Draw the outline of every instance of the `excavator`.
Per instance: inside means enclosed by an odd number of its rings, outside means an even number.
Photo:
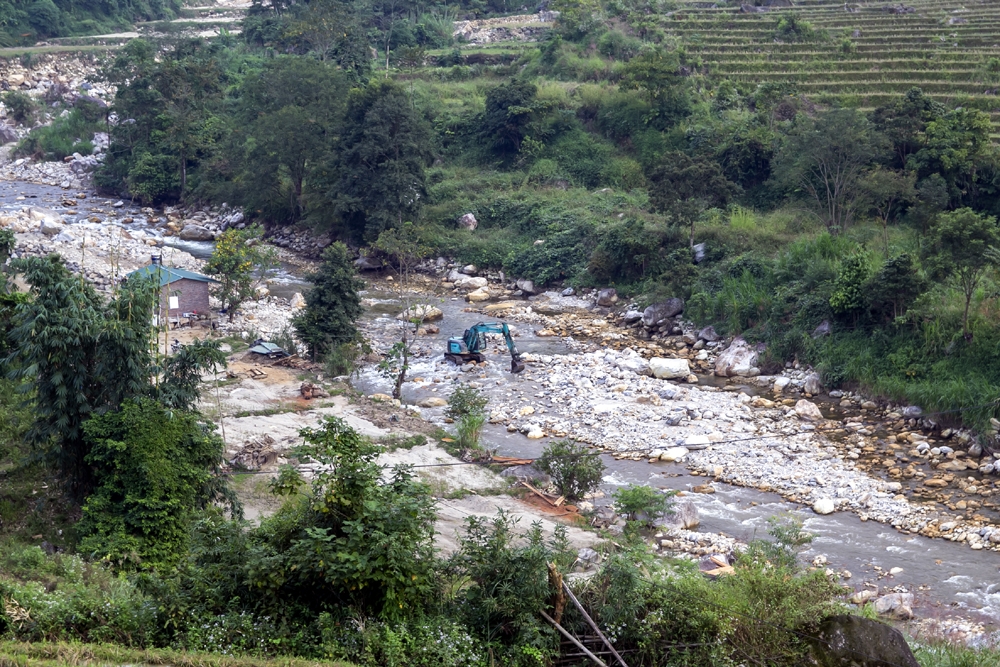
[[[485,360],[483,352],[486,348],[486,334],[493,333],[502,334],[511,355],[511,373],[521,373],[526,367],[513,341],[508,325],[504,323],[488,323],[480,322],[466,330],[462,337],[452,337],[448,339],[445,358],[459,365],[472,361],[481,362]]]

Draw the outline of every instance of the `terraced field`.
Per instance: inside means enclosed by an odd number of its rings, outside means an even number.
[[[882,3],[851,4],[807,0],[788,7],[711,6],[699,1],[661,18],[660,25],[669,33],[680,37],[688,53],[706,74],[751,83],[766,81],[787,82],[816,102],[869,109],[885,103],[915,86],[949,106],[976,107],[990,113],[994,128],[994,141],[1000,138],[1000,0],[986,0],[963,4],[955,0],[913,0],[905,5]],[[789,15],[812,25],[813,35],[797,39],[780,36],[778,21]]]

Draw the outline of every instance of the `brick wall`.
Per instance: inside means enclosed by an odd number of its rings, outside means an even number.
[[[161,312],[167,309],[169,302],[169,297],[174,296],[178,298],[178,308],[169,308],[168,317],[177,317],[183,313],[196,312],[200,314],[210,312],[209,299],[209,283],[183,278],[173,282],[162,288],[161,293]]]

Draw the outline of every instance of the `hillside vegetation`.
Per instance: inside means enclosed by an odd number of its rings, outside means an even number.
[[[125,2],[94,0],[5,0],[0,6],[0,47],[7,47],[31,44],[41,39],[74,35],[110,32],[129,27],[136,21],[167,18],[172,18],[180,11],[181,0],[137,0]]]
[[[1000,186],[993,100],[1000,77],[1000,49],[990,3],[970,8],[928,0],[904,6],[803,3],[791,7],[669,2],[557,2],[558,18],[545,24],[526,16],[508,25],[537,25],[542,41],[463,44],[452,35],[452,18],[500,15],[511,7],[469,4],[461,7],[299,3],[254,4],[244,21],[241,43],[228,34],[210,43],[181,42],[162,48],[137,40],[121,51],[103,72],[119,88],[113,110],[130,121],[112,128],[112,147],[97,182],[108,191],[149,203],[199,200],[238,202],[269,229],[302,224],[358,247],[374,243],[382,232],[413,222],[425,254],[443,254],[544,285],[613,286],[642,303],[673,295],[687,299],[689,319],[768,344],[766,369],[797,359],[820,367],[829,386],[853,382],[881,395],[940,411],[964,410],[964,421],[982,427],[997,411],[989,404],[1000,392],[994,293]],[[472,233],[456,224],[464,213],[474,213],[479,225]],[[58,154],[36,141],[35,152]]]

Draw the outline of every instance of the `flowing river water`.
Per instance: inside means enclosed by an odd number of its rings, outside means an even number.
[[[841,512],[823,516],[771,493],[715,482],[716,494],[686,494],[699,508],[702,523],[698,531],[719,532],[744,540],[765,534],[767,518],[785,512],[799,517],[816,537],[803,556],[807,561],[822,553],[833,570],[849,570],[854,576],[847,582],[859,590],[866,581],[884,588],[902,586],[915,594],[917,616],[945,618],[953,614],[980,620],[995,630],[1000,621],[1000,555],[989,550],[975,551],[962,544],[898,532],[890,526],[861,519],[853,513]],[[607,495],[615,488],[632,482],[684,491],[707,480],[690,475],[682,464],[621,460],[603,454],[607,469],[603,489]],[[425,353],[413,360],[410,377],[454,374],[443,363],[442,354],[447,338],[484,319],[482,314],[465,311],[466,303],[446,296],[435,304],[444,311],[439,333],[421,337],[418,344]],[[32,206],[63,211],[62,199],[73,194],[56,187],[0,180],[0,211]],[[538,381],[527,374],[516,377],[507,372],[507,356],[491,356],[485,379],[479,380],[486,394],[493,396],[509,395],[512,390],[536,390]],[[529,440],[519,433],[508,433],[503,426],[486,425],[483,444],[503,455],[536,457],[549,439]],[[365,295],[369,308],[366,317],[368,327],[377,329],[404,307],[399,295],[371,289]],[[564,339],[536,337],[530,326],[516,325],[520,352],[553,355],[578,353]],[[269,288],[273,295],[287,298],[306,287],[297,267],[283,264]],[[369,368],[354,381],[357,387],[366,393],[389,392],[390,382]],[[92,196],[78,202],[79,224],[86,224],[86,217],[110,210],[113,201]],[[166,240],[167,244],[203,259],[211,253],[211,243]],[[404,401],[413,403],[435,394],[429,386],[415,387],[404,384]],[[883,573],[894,567],[904,571],[890,578],[879,578],[878,567]],[[118,213],[122,216],[138,210],[127,206]]]
[[[817,555],[825,555],[834,570],[849,570],[853,576],[847,583],[861,590],[864,581],[877,584],[881,588],[902,586],[915,594],[917,616],[946,618],[950,613],[975,618],[993,627],[1000,623],[1000,554],[984,550],[978,552],[958,543],[899,532],[890,526],[860,519],[856,514],[843,511],[821,517],[808,508],[782,499],[779,495],[717,482],[715,494],[686,494],[698,507],[702,522],[697,531],[722,533],[744,540],[766,536],[767,518],[787,512],[801,519],[815,539],[802,556],[809,562]],[[602,456],[607,469],[603,489],[608,496],[618,486],[637,483],[684,491],[706,482],[706,478],[690,475],[683,464],[618,459],[606,454]],[[410,377],[445,376],[456,371],[443,363],[442,354],[448,337],[461,334],[466,328],[487,318],[479,312],[465,312],[466,302],[449,297],[430,301],[444,311],[439,333],[419,337],[419,345],[427,354],[415,359],[409,372]],[[511,391],[537,392],[540,379],[509,374],[506,354],[490,355],[486,378],[476,378],[485,393],[493,397],[509,396]],[[508,433],[503,425],[486,425],[483,437],[484,445],[501,455],[537,457],[550,439],[530,440],[520,433]],[[531,326],[515,323],[519,352],[550,355],[579,353],[563,339],[536,336]],[[368,290],[368,326],[376,328],[404,308],[396,294]],[[368,370],[354,384],[365,393],[391,393],[390,381]],[[403,402],[412,403],[447,392],[432,393],[433,385],[418,386],[404,384]],[[880,580],[876,565],[883,573],[893,568],[904,568],[902,573]],[[700,384],[717,383],[717,378],[704,377]],[[824,412],[836,409],[830,404],[823,406]],[[622,433],[623,440],[628,441],[630,434]]]

